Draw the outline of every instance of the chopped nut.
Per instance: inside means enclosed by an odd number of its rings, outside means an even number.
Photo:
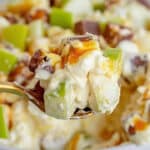
[[[33,96],[34,97],[35,97],[37,101],[33,102],[40,107],[38,108],[41,108],[41,110],[44,110],[44,101],[43,97],[44,93],[44,89],[40,86],[40,82],[38,81],[34,88],[35,89],[31,89],[27,91]]]
[[[30,71],[35,72],[35,71],[38,67],[41,62],[42,62],[43,58],[44,58],[41,50],[37,50],[39,51],[36,51],[34,55],[32,57],[30,61],[29,66]]]
[[[131,40],[133,36],[133,34],[130,28],[117,24],[116,24],[111,23],[107,24],[105,29],[103,35],[105,39],[110,46],[115,47],[120,41],[124,40],[128,39],[126,40]]]

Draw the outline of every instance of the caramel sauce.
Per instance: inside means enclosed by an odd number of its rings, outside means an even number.
[[[147,128],[148,124],[144,121],[139,119],[136,119],[134,120],[135,130],[141,131]]]
[[[76,63],[79,59],[79,57],[86,53],[86,52],[95,50],[97,47],[97,45],[95,41],[84,41],[83,43],[82,41],[83,47],[81,48],[76,49],[72,47],[69,54],[68,58],[68,62],[71,64],[72,64]]]
[[[78,132],[77,134],[73,136],[72,140],[69,142],[68,147],[67,145],[68,150],[77,150],[77,146],[80,139],[80,134]]]

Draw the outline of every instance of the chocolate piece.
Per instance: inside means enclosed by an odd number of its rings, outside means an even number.
[[[147,58],[146,57],[146,56],[143,58],[139,56],[136,56],[131,60],[133,64],[137,67],[141,66],[145,66],[148,62]]]
[[[100,33],[100,27],[98,23],[99,22],[91,21],[90,21],[85,20],[78,22],[75,24],[74,31],[76,34],[82,34],[80,35],[87,33],[87,32],[92,34],[99,35]]]
[[[34,98],[35,96],[36,101],[32,102],[39,106],[40,109],[43,110],[44,110],[44,101],[43,97],[44,93],[44,89],[40,86],[40,82],[38,81],[34,88],[35,89],[31,89],[27,90]]]
[[[149,9],[150,9],[150,0],[136,0],[139,2]]]
[[[63,0],[49,0],[49,2],[50,6],[59,7],[61,5],[61,1]]]
[[[39,51],[36,51],[34,55],[32,57],[30,61],[29,66],[30,71],[35,72],[35,71],[38,67],[42,61],[43,59],[44,58],[41,50],[37,50]]]
[[[146,55],[142,56],[135,56],[131,61],[133,65],[133,70],[134,72],[138,72],[138,69],[141,69],[139,68],[143,69],[144,73],[147,73],[148,67],[148,59]]]
[[[51,6],[55,6],[56,0],[49,0],[50,7]]]
[[[128,131],[130,135],[134,135],[136,132],[134,127],[130,125],[128,129]]]
[[[106,25],[103,35],[104,38],[111,47],[113,47],[117,46],[118,43],[123,40],[131,40],[133,36],[133,34],[130,28],[117,24],[110,23]]]

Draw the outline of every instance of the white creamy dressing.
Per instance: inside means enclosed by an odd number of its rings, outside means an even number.
[[[123,75],[128,77],[129,76],[133,75],[132,68],[131,59],[135,57],[134,56],[138,55],[139,53],[138,47],[133,42],[129,41],[123,41],[119,43],[118,47],[122,50],[123,58],[123,66],[122,71]]]
[[[81,125],[80,126],[80,121],[74,120],[64,120],[66,121],[56,119],[48,116],[41,112],[34,104],[30,103],[29,102],[29,107],[26,101],[21,99],[15,103],[12,108],[13,117],[12,118],[13,124],[12,128],[9,132],[9,138],[6,140],[0,139],[0,144],[3,145],[19,148],[23,150],[40,150],[42,146],[46,150],[62,150],[62,149],[70,138],[72,137],[74,133],[78,131]]]
[[[66,64],[64,69],[62,69],[56,70],[54,74],[52,74],[48,85],[49,86],[44,89],[46,90],[44,95],[46,112],[50,115],[56,115],[55,117],[60,117],[59,115],[57,116],[57,112],[55,111],[67,111],[64,117],[69,118],[77,108],[81,108],[81,109],[86,107],[89,106],[95,111],[99,111],[103,113],[107,111],[111,112],[115,107],[117,104],[119,100],[120,92],[118,84],[118,81],[119,75],[113,72],[111,74],[108,66],[104,67],[106,62],[108,62],[108,58],[107,58],[103,56],[101,51],[99,50],[94,50],[91,52],[89,52],[80,57],[77,63],[73,64],[69,64],[69,63]],[[58,88],[61,82],[65,82],[69,87],[65,93],[65,98],[61,101],[59,96],[56,101],[54,97],[52,101],[52,96],[48,94]],[[90,93],[92,92],[93,94]]]
[[[83,1],[79,0],[70,0],[64,7],[64,9],[74,14],[74,17],[75,15],[78,19],[78,16],[84,16],[86,13],[86,15],[92,13],[93,12],[91,2],[90,0]],[[84,5],[84,8],[83,6],[81,10],[80,7]]]

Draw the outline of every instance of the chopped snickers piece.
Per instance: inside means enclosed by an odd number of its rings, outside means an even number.
[[[138,0],[138,2],[139,2],[149,9],[150,9],[150,0]]]
[[[99,35],[100,33],[100,27],[98,23],[98,22],[93,21],[83,20],[84,21],[80,21],[75,24],[74,31],[76,34],[82,34],[80,35],[87,33],[87,32],[92,34]]]
[[[110,23],[106,25],[103,35],[104,38],[111,47],[115,47],[120,41],[125,40],[131,40],[133,36],[133,34],[130,28],[117,24]]]
[[[35,71],[38,67],[42,61],[44,59],[43,54],[41,50],[37,50],[39,51],[36,51],[34,55],[32,57],[30,61],[29,66],[30,71],[35,72]]]
[[[128,131],[130,135],[134,135],[136,133],[135,129],[136,128],[130,125],[128,129]]]
[[[28,92],[37,100],[32,103],[34,103],[38,106],[40,106],[38,107],[42,110],[44,110],[44,101],[43,97],[44,93],[44,89],[40,86],[40,82],[38,81],[34,88],[35,89],[29,89]]]
[[[143,70],[144,75],[146,72],[147,74],[148,66],[148,59],[146,55],[142,56],[135,56],[131,61],[133,65],[132,68],[134,72],[139,72],[137,71],[141,72]]]
[[[148,62],[147,57],[143,57],[143,58],[139,56],[136,56],[131,60],[132,62],[136,67],[143,66],[147,65]]]

